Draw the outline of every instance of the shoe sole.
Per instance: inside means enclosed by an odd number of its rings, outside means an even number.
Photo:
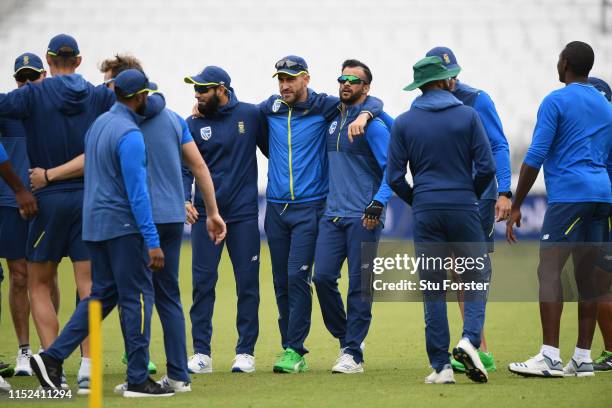
[[[152,394],[137,392],[131,391],[127,391],[127,390],[123,392],[123,397],[126,398],[144,398],[165,397],[169,397],[174,396],[174,392],[170,393],[160,394]]]
[[[30,360],[32,368],[42,386],[47,388],[56,389],[58,388],[51,382],[42,359],[39,355],[33,355]]]
[[[365,372],[362,370],[350,371],[346,371],[332,370],[332,374],[359,374]]]
[[[527,377],[548,378],[564,378],[564,374],[562,372],[559,374],[551,374],[549,371],[536,373],[537,372],[523,372],[515,370],[513,370],[509,365],[508,370],[513,373],[519,375],[523,377]]]
[[[564,372],[564,377],[591,377],[595,376],[595,373],[593,372],[576,372],[578,373],[565,374]]]
[[[34,374],[30,371],[22,370],[15,370],[14,376],[31,376]]]
[[[273,372],[275,373],[284,374],[295,374],[302,373],[308,370],[306,369],[308,368],[301,368],[298,370],[297,371],[293,370],[288,370],[281,367],[274,366],[273,368]]]
[[[250,370],[243,370],[237,367],[233,367],[231,370],[232,373],[251,373],[255,372],[255,370],[254,368]]]
[[[208,369],[204,371],[195,371],[191,369],[188,368],[188,373],[193,374],[210,374],[212,373],[212,369]]]
[[[488,381],[487,375],[477,367],[474,363],[472,359],[466,351],[462,348],[453,348],[453,358],[459,362],[462,363],[465,368],[465,373],[469,379],[475,382],[482,383],[487,383]]]
[[[77,394],[78,395],[89,395],[90,393],[90,389],[78,389]]]

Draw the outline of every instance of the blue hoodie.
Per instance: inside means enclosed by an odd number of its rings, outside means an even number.
[[[39,83],[30,83],[7,94],[0,94],[0,116],[22,119],[26,130],[28,155],[32,167],[51,168],[61,165],[84,153],[84,137],[87,130],[96,118],[111,107],[115,98],[113,92],[104,86],[95,87],[78,74],[71,74],[47,78]],[[55,182],[40,190],[37,194],[43,194],[54,191],[71,191],[83,188],[83,178],[73,179]]]
[[[267,127],[266,120],[256,105],[239,102],[234,92],[230,92],[230,100],[226,105],[220,106],[216,112],[208,117],[188,117],[187,122],[192,136],[210,171],[215,189],[216,199],[220,214],[226,222],[234,222],[258,217],[258,199],[256,150],[258,146],[264,155],[268,155],[267,140]],[[186,201],[191,200],[193,176],[187,167],[183,167],[183,181]],[[205,209],[201,192],[196,188],[194,203],[199,212],[205,216]]]
[[[29,163],[26,150],[26,136],[22,121],[18,120],[0,117],[0,140],[3,143],[14,170],[21,180],[24,186],[29,186],[29,174],[28,176]],[[14,193],[4,181],[0,179],[0,206],[12,207],[17,208],[17,205]]]
[[[489,143],[478,115],[475,110],[464,105],[449,92],[441,90],[431,90],[415,99],[409,111],[402,114],[396,119],[392,129],[387,166],[387,182],[397,195],[412,206],[414,212],[433,209],[456,209],[477,210],[477,200],[495,175],[495,168]],[[409,185],[405,178],[408,162],[414,181],[414,188]],[[477,173],[472,177],[473,167]]]
[[[490,143],[496,167],[496,179],[493,179],[481,197],[480,199],[497,200],[498,196],[498,192],[509,192],[511,189],[511,177],[509,145],[503,131],[503,127],[493,102],[489,95],[485,92],[471,87],[464,83],[457,81],[456,87],[453,93],[462,103],[475,109],[480,118]]]
[[[325,199],[328,193],[328,165],[326,153],[326,136],[329,123],[337,114],[340,101],[337,97],[320,94],[308,89],[308,99],[290,106],[278,95],[273,95],[259,105],[262,111],[266,116],[269,129],[269,154],[267,200],[276,203],[300,203]],[[383,104],[378,98],[368,97],[362,108],[377,117],[382,110]]]

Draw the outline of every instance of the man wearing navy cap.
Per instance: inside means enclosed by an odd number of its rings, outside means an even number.
[[[597,311],[597,320],[603,339],[604,345],[604,349],[598,358],[593,361],[593,367],[595,372],[612,371],[612,301],[599,301]],[[605,97],[608,102],[612,102],[612,91],[609,85],[604,80],[594,77],[589,77],[588,82],[592,85]],[[612,262],[605,256],[609,254],[609,243],[608,250],[602,254],[600,267],[603,271],[608,280],[612,279],[612,275],[609,273],[612,269]],[[608,157],[607,169],[610,178],[612,181],[612,153]],[[612,228],[609,232],[608,242],[612,244]],[[612,205],[608,219],[612,220]],[[608,285],[612,284],[611,281]]]
[[[237,290],[237,319],[238,343],[235,350],[236,354],[232,367],[232,372],[255,372],[254,352],[259,330],[258,316],[259,294],[260,239],[258,224],[258,199],[256,150],[258,145],[263,154],[267,155],[267,123],[257,106],[239,101],[231,85],[231,78],[225,70],[216,66],[208,66],[198,75],[185,77],[185,82],[193,85],[200,115],[189,117],[187,123],[200,152],[211,171],[219,210],[227,225],[227,235],[223,245],[217,246],[207,238],[202,224],[209,218],[197,216],[204,211],[201,189],[196,189],[193,205],[192,192],[193,177],[188,170],[184,171],[184,183],[185,201],[188,213],[198,220],[193,227],[191,235],[192,244],[193,304],[190,311],[194,351],[194,355],[189,359],[189,370],[194,373],[212,373],[211,343],[212,333],[212,320],[219,263],[225,243],[232,262]]]
[[[152,270],[161,270],[164,266],[164,256],[153,220],[147,184],[145,141],[137,125],[142,122],[150,84],[143,72],[130,68],[115,78],[115,93],[118,99],[109,112],[102,115],[92,124],[85,137],[85,164],[83,236],[91,253],[94,281],[90,298],[101,301],[105,318],[117,304],[121,310],[121,323],[128,351],[127,390],[123,393],[123,397],[169,396],[175,393],[148,378],[150,323],[153,301]],[[88,298],[82,301],[58,338],[45,352],[32,356],[32,366],[42,386],[54,389],[59,388],[62,363],[88,334]]]
[[[283,351],[273,368],[276,373],[293,373],[306,371],[307,367],[304,355],[309,351],[303,346],[311,325],[312,294],[311,289],[311,269],[313,261],[319,220],[323,212],[328,189],[328,167],[326,149],[326,137],[328,125],[338,113],[340,102],[338,97],[319,94],[308,88],[310,77],[306,61],[299,56],[289,55],[275,63],[280,95],[274,95],[259,105],[267,119],[270,148],[265,225],[271,256],[274,286],[279,314],[279,326]],[[367,121],[382,112],[382,101],[368,96],[357,119],[349,125],[348,138],[363,134]]]
[[[483,228],[489,247],[489,253],[494,251],[495,222],[506,220],[509,215],[511,204],[511,178],[509,146],[503,131],[502,124],[493,102],[489,95],[484,91],[470,86],[453,77],[450,81],[451,90],[454,96],[464,104],[475,109],[478,113],[490,143],[496,167],[496,177],[491,182],[478,201],[478,206]],[[426,56],[438,56],[448,69],[455,69],[460,67],[452,50],[446,47],[436,47],[427,52]],[[479,355],[488,372],[496,370],[494,357],[488,350],[483,331]],[[453,359],[451,363],[454,370],[460,372],[464,372],[464,367]],[[459,301],[459,305],[463,317],[463,302]]]
[[[397,117],[392,128],[387,165],[387,181],[395,193],[413,208],[415,253],[428,257],[443,259],[452,256],[480,260],[479,266],[463,272],[462,281],[482,285],[490,280],[490,264],[477,205],[477,201],[495,175],[495,168],[489,143],[477,112],[460,101],[450,91],[450,80],[460,72],[460,68],[448,68],[439,56],[429,56],[414,64],[414,82],[403,89],[409,91],[420,88],[423,94],[415,99],[409,111]],[[447,315],[446,290],[423,290],[426,346],[430,364],[434,370],[424,381],[430,384],[455,383],[449,355],[450,336]],[[465,315],[462,337],[453,351],[453,357],[463,364],[468,378],[476,382],[487,382],[488,374],[477,353],[484,321],[487,290],[465,290]],[[422,265],[419,269],[419,279],[440,285],[446,278],[446,269],[435,266],[431,268]],[[405,178],[408,163],[414,180],[414,186],[410,186]]]
[[[80,298],[88,297],[91,289],[91,276],[89,254],[81,236],[83,195],[82,156],[84,148],[84,136],[88,128],[99,115],[109,109],[114,100],[113,92],[104,87],[95,87],[75,72],[82,60],[76,40],[69,35],[61,34],[50,39],[46,57],[52,77],[44,79],[40,84],[30,83],[7,94],[0,94],[0,116],[22,119],[26,130],[28,156],[32,167],[42,174],[49,184],[36,191],[40,209],[39,213],[30,224],[26,252],[29,276],[28,283],[32,314],[44,349],[48,347],[58,335],[59,325],[48,284],[56,279],[58,262],[65,256],[69,256],[73,262],[77,289]],[[88,389],[89,364],[87,342],[83,346],[83,358],[78,378],[84,390]],[[53,172],[43,170],[66,166],[71,178],[56,181]],[[77,156],[81,162],[78,166],[73,166]]]
[[[29,342],[29,326],[30,304],[27,289],[27,266],[25,255],[27,240],[28,222],[20,216],[13,192],[7,184],[0,180],[0,257],[6,258],[9,269],[9,304],[19,346],[15,368],[15,376],[27,376],[32,375],[29,362],[31,354]],[[29,165],[26,149],[26,136],[22,120],[0,117],[0,139],[6,148],[12,164],[24,185],[29,185],[28,173]],[[24,53],[16,57],[13,76],[19,88],[30,82],[37,83],[43,80],[46,76],[42,61],[38,56],[32,53]],[[49,290],[52,294],[54,309],[58,309],[58,289],[56,281],[51,281]]]
[[[208,230],[207,237],[218,243],[224,238],[225,225],[219,214],[215,200],[213,181],[207,167],[197,149],[186,123],[179,115],[163,106],[158,106],[155,110],[147,109],[144,120],[140,125],[144,138],[147,155],[147,184],[150,192],[153,220],[159,235],[161,248],[165,256],[165,267],[153,275],[156,308],[162,324],[167,363],[167,375],[160,380],[161,384],[178,392],[186,392],[191,390],[187,364],[187,357],[184,314],[180,299],[180,292],[178,280],[180,251],[182,242],[183,224],[186,219],[183,197],[181,161],[184,161],[194,174],[199,187],[204,192],[204,200],[208,218],[206,223],[199,225],[203,234]],[[105,81],[112,90],[115,86],[115,78],[127,69],[134,68],[142,71],[142,66],[137,59],[129,55],[119,55],[103,62],[101,66]],[[124,392],[128,384],[122,384],[114,389],[118,392]],[[150,82],[150,88],[155,89],[156,85]]]

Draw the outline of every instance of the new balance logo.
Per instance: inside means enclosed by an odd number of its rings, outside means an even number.
[[[258,259],[258,255],[256,255],[251,258],[251,262],[256,262]]]

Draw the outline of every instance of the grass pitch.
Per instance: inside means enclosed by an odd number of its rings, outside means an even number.
[[[338,342],[325,330],[316,296],[313,305],[313,323],[306,345],[311,352],[306,356],[310,369],[307,373],[295,375],[272,374],[272,367],[277,354],[281,351],[277,323],[277,312],[273,290],[268,248],[264,245],[262,249],[260,279],[261,294],[260,317],[260,334],[256,349],[257,372],[252,374],[230,374],[237,334],[235,328],[236,299],[234,280],[230,262],[225,251],[221,264],[213,326],[213,374],[192,375],[192,392],[170,398],[127,400],[113,393],[113,387],[124,380],[125,366],[120,363],[123,347],[116,310],[103,322],[104,372],[104,405],[108,407],[178,407],[201,406],[211,407],[336,406],[432,407],[442,405],[458,407],[575,407],[608,407],[612,405],[612,372],[598,374],[593,378],[539,379],[517,377],[508,372],[506,367],[509,362],[523,360],[538,352],[542,340],[537,303],[491,302],[487,308],[486,334],[490,350],[494,353],[498,371],[490,374],[489,383],[484,385],[472,383],[463,375],[456,376],[457,385],[439,386],[423,384],[424,377],[430,373],[424,343],[423,309],[421,303],[374,303],[372,324],[366,342],[364,375],[331,375],[331,367],[338,353]],[[536,244],[525,243],[511,249],[501,241],[494,256],[494,286],[498,276],[507,280],[518,268],[531,267],[537,259],[525,260],[538,252]],[[14,360],[17,345],[8,306],[8,277],[2,286],[3,315],[0,324],[0,352],[4,361]],[[191,246],[185,245],[182,252],[181,265],[182,298],[187,320],[188,351],[192,353],[188,310],[191,304]],[[577,327],[575,302],[565,306],[562,324],[561,351],[566,362],[573,352]],[[62,299],[59,322],[64,325],[73,310],[74,283],[70,263],[61,263],[60,276]],[[159,370],[156,380],[166,372],[160,320],[155,313],[152,328],[151,355]],[[88,398],[75,396],[72,400],[52,401],[11,400],[4,396],[0,398],[0,406],[86,406]],[[449,304],[449,319],[451,323],[451,346],[459,340],[461,324],[458,309],[455,304]],[[65,363],[69,384],[75,388],[79,359],[77,351]],[[9,378],[14,389],[33,388],[37,382],[33,377]],[[599,354],[603,346],[601,336],[597,331],[593,346],[593,357]],[[30,328],[32,349],[39,349],[33,323]],[[344,272],[340,287],[346,292],[347,279]]]

